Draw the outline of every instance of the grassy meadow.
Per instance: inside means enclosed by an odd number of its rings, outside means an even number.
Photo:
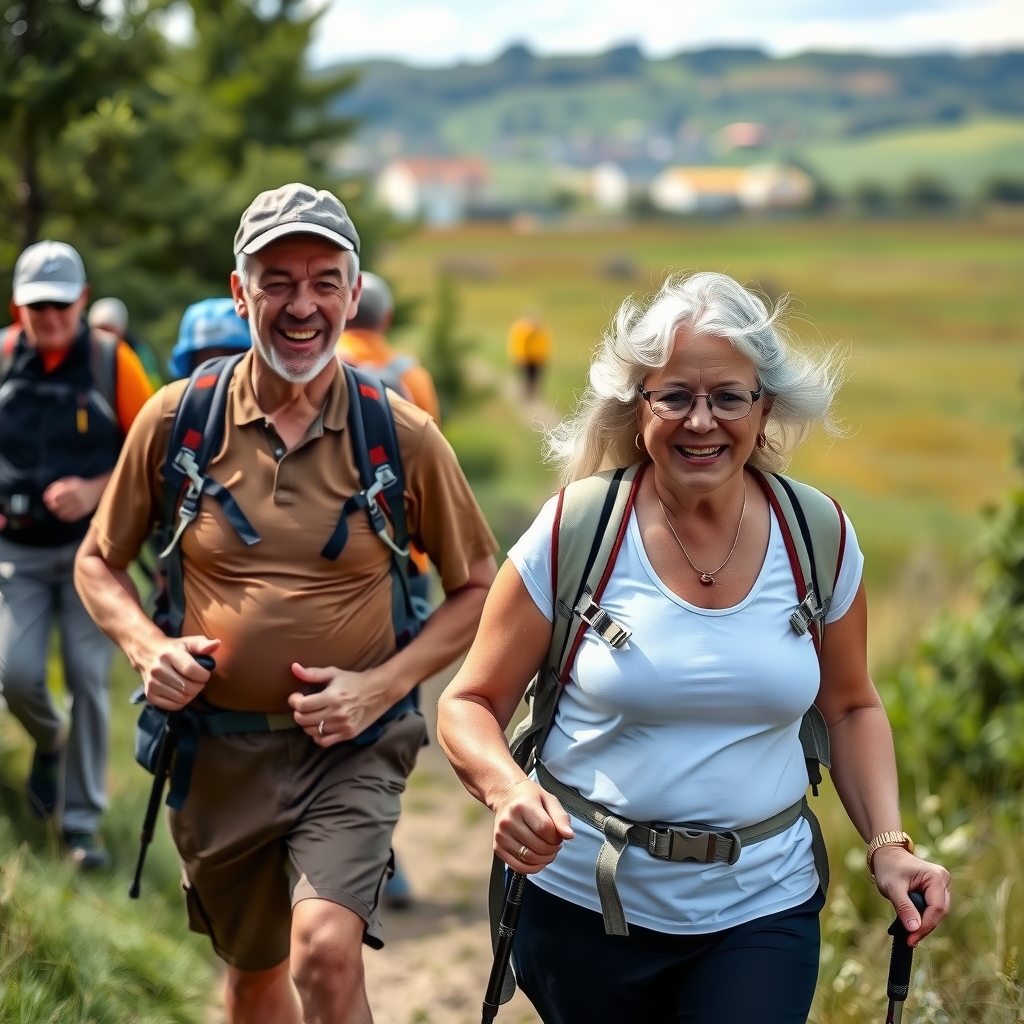
[[[1020,419],[1024,329],[1024,240],[1019,226],[950,220],[925,222],[735,221],[664,226],[593,226],[517,233],[498,225],[415,235],[395,245],[381,265],[404,298],[422,297],[416,321],[397,340],[414,351],[422,344],[439,269],[455,275],[479,397],[445,427],[504,546],[511,545],[556,484],[540,461],[538,424],[569,411],[583,382],[589,353],[624,294],[655,288],[667,272],[700,268],[726,271],[774,296],[794,294],[792,329],[805,345],[843,345],[850,357],[841,408],[849,436],[833,442],[815,436],[796,456],[792,472],[833,492],[851,514],[867,556],[867,577],[872,605],[872,661],[880,672],[906,651],[942,604],[971,605],[970,575],[981,507],[999,500],[1016,481],[1011,456],[1013,430]],[[139,905],[125,898],[150,779],[132,760],[132,673],[119,658],[113,682],[111,805],[104,831],[116,863],[112,876],[80,879],[58,860],[54,838],[26,816],[20,793],[30,754],[23,732],[7,715],[0,718],[0,994],[0,1020],[24,1022],[197,1022],[206,1020],[215,968],[206,942],[186,932],[175,857],[162,825],[150,856]],[[1010,1024],[1024,1020],[1024,995],[1017,977],[1017,949],[1024,948],[1024,866],[1020,802],[988,806],[933,779],[906,801],[908,828],[955,872],[956,913],[920,958],[907,1022]],[[859,841],[827,783],[817,804],[832,854],[833,884],[825,917],[821,980],[813,1020],[818,1024],[882,1020],[889,912],[870,886]],[[507,370],[504,335],[511,320],[530,308],[542,313],[553,329],[557,348],[542,403],[524,404]]]
[[[866,577],[871,605],[870,654],[878,677],[911,651],[940,608],[971,609],[971,578],[983,507],[998,502],[1018,480],[1012,459],[1012,437],[1021,417],[1021,372],[1024,367],[1024,238],[1019,226],[954,220],[921,222],[751,221],[623,228],[590,226],[516,234],[501,226],[420,235],[395,248],[383,267],[404,293],[429,300],[437,272],[444,269],[458,277],[465,336],[475,341],[475,357],[488,366],[489,393],[445,428],[475,480],[476,490],[504,546],[511,543],[557,484],[539,459],[539,427],[544,419],[569,412],[584,381],[589,354],[624,294],[651,292],[668,272],[701,269],[724,271],[774,297],[792,293],[790,327],[801,343],[813,347],[839,345],[850,355],[840,408],[848,434],[838,441],[815,436],[797,453],[790,472],[835,494],[850,514],[866,554]],[[1018,977],[1018,951],[1024,947],[1024,868],[1019,794],[995,805],[933,779],[918,779],[904,801],[906,826],[919,840],[924,854],[946,863],[954,871],[955,912],[918,958],[912,999],[905,1020],[914,1022],[1007,1024],[1024,1020],[1024,993]],[[829,843],[833,878],[823,929],[821,976],[812,1019],[818,1024],[882,1020],[891,910],[875,891],[864,867],[863,847],[830,786],[816,804]],[[556,348],[543,403],[527,406],[508,383],[504,333],[512,319],[529,309],[539,311],[554,330]],[[403,341],[414,350],[424,337],[421,327],[406,329]]]

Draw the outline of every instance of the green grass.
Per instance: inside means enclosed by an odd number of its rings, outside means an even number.
[[[797,453],[791,472],[834,493],[849,510],[867,556],[872,662],[878,668],[906,654],[940,605],[970,605],[969,576],[980,507],[1000,500],[1016,477],[1011,461],[1011,433],[1019,418],[1024,322],[1024,242],[1018,232],[992,223],[731,222],[517,235],[497,226],[421,235],[392,254],[385,268],[406,292],[429,294],[436,266],[456,259],[490,267],[492,276],[461,281],[465,332],[477,337],[478,353],[498,373],[507,372],[503,337],[510,321],[528,307],[540,310],[554,329],[557,350],[545,392],[561,413],[569,411],[603,327],[626,292],[651,290],[671,270],[723,270],[774,295],[790,290],[796,298],[792,328],[811,346],[843,344],[851,355],[840,410],[850,429],[847,438],[828,443],[818,436]],[[929,855],[949,865],[954,877],[955,911],[918,955],[907,1022],[1010,1024],[1024,1020],[1024,1000],[1016,968],[1024,941],[1024,870],[1020,798],[1008,794],[1009,806],[994,807],[967,793],[918,780],[922,790],[905,800],[905,822]],[[868,1024],[884,1015],[891,909],[872,886],[863,863],[863,845],[828,784],[816,804],[830,848],[833,883],[823,921],[821,972],[812,1019],[817,1024]],[[503,543],[510,544],[556,483],[540,462],[538,437],[515,404],[497,398],[450,425],[454,442],[500,447],[502,474],[476,489]],[[602,277],[601,268],[611,254],[628,254],[638,269],[629,283]],[[419,335],[410,329],[404,341],[415,348]]]
[[[670,270],[721,270],[774,294],[794,294],[792,327],[811,346],[838,344],[848,348],[850,381],[841,396],[840,409],[850,436],[830,444],[818,436],[797,453],[792,472],[826,488],[849,508],[868,557],[868,579],[881,587],[893,583],[916,550],[936,550],[953,569],[962,568],[976,530],[978,509],[1005,494],[1013,479],[1010,454],[1011,430],[1019,407],[1024,333],[1024,240],[1016,228],[974,222],[858,223],[827,221],[744,221],[518,235],[498,225],[422,234],[393,251],[383,266],[403,292],[430,296],[437,266],[464,263],[491,273],[459,280],[465,332],[477,340],[477,353],[499,373],[507,373],[504,336],[510,322],[528,308],[538,309],[553,328],[557,347],[544,392],[563,415],[584,383],[589,354],[618,304],[628,292],[650,292]],[[481,487],[480,496],[504,543],[515,539],[515,530],[502,531],[502,519],[518,529],[555,485],[540,461],[538,438],[512,404],[495,399],[451,426],[455,434],[471,432],[502,446],[502,477]],[[633,280],[624,282],[601,275],[606,260],[617,253],[628,256],[638,268]],[[415,349],[420,335],[414,327],[403,334],[404,342]]]
[[[115,864],[112,872],[81,875],[61,858],[54,834],[27,816],[22,790],[32,748],[20,728],[6,714],[0,723],[0,809],[5,817],[0,829],[0,1021],[22,1024],[198,1024],[206,1019],[215,972],[207,941],[188,932],[179,888],[180,870],[162,819],[147,862],[140,901],[128,900],[127,889],[138,849],[138,836],[152,778],[133,762],[134,711],[126,700],[136,681],[127,664],[119,657],[113,674],[110,782],[111,805],[102,827]],[[53,661],[50,674],[56,691],[62,689],[59,662]]]
[[[899,188],[913,175],[923,173],[934,175],[963,197],[977,197],[985,180],[998,175],[1020,176],[1024,169],[1024,120],[976,120],[943,128],[924,127],[878,134],[865,139],[818,142],[806,146],[801,155],[829,185],[841,192],[847,192],[861,182],[871,180],[892,188]]]

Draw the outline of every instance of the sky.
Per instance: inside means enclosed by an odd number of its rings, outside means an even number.
[[[550,0],[329,0],[313,56],[316,64],[385,56],[425,66],[489,60],[513,42],[522,42],[539,54],[597,52],[623,42],[637,43],[649,57],[712,45],[756,45],[778,56],[813,49],[870,51],[881,53],[950,50],[962,53],[1024,47],[1024,0],[756,0]]]

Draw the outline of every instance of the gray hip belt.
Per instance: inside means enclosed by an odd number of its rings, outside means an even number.
[[[813,818],[804,798],[765,820],[739,829],[718,830],[702,824],[664,824],[656,822],[641,823],[618,817],[601,805],[584,797],[576,790],[559,782],[538,759],[536,766],[538,781],[543,788],[557,797],[567,811],[602,833],[605,838],[596,861],[596,879],[606,933],[612,935],[628,935],[628,929],[616,883],[617,865],[626,845],[641,847],[652,857],[673,862],[690,861],[708,864],[717,862],[735,864],[743,847],[764,841],[789,829],[802,817]],[[813,820],[812,834],[821,835]],[[827,866],[826,875],[821,879],[823,888],[827,886]],[[818,852],[815,848],[815,862],[818,867]]]

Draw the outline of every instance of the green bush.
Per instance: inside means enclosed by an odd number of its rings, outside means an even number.
[[[943,619],[922,644],[918,657],[883,681],[881,688],[897,736],[903,777],[917,780],[919,791],[927,791],[927,782],[962,774],[983,793],[998,796],[1019,790],[1024,780],[1024,488],[1012,492],[1004,508],[989,513],[978,575],[981,607],[967,620]]]

